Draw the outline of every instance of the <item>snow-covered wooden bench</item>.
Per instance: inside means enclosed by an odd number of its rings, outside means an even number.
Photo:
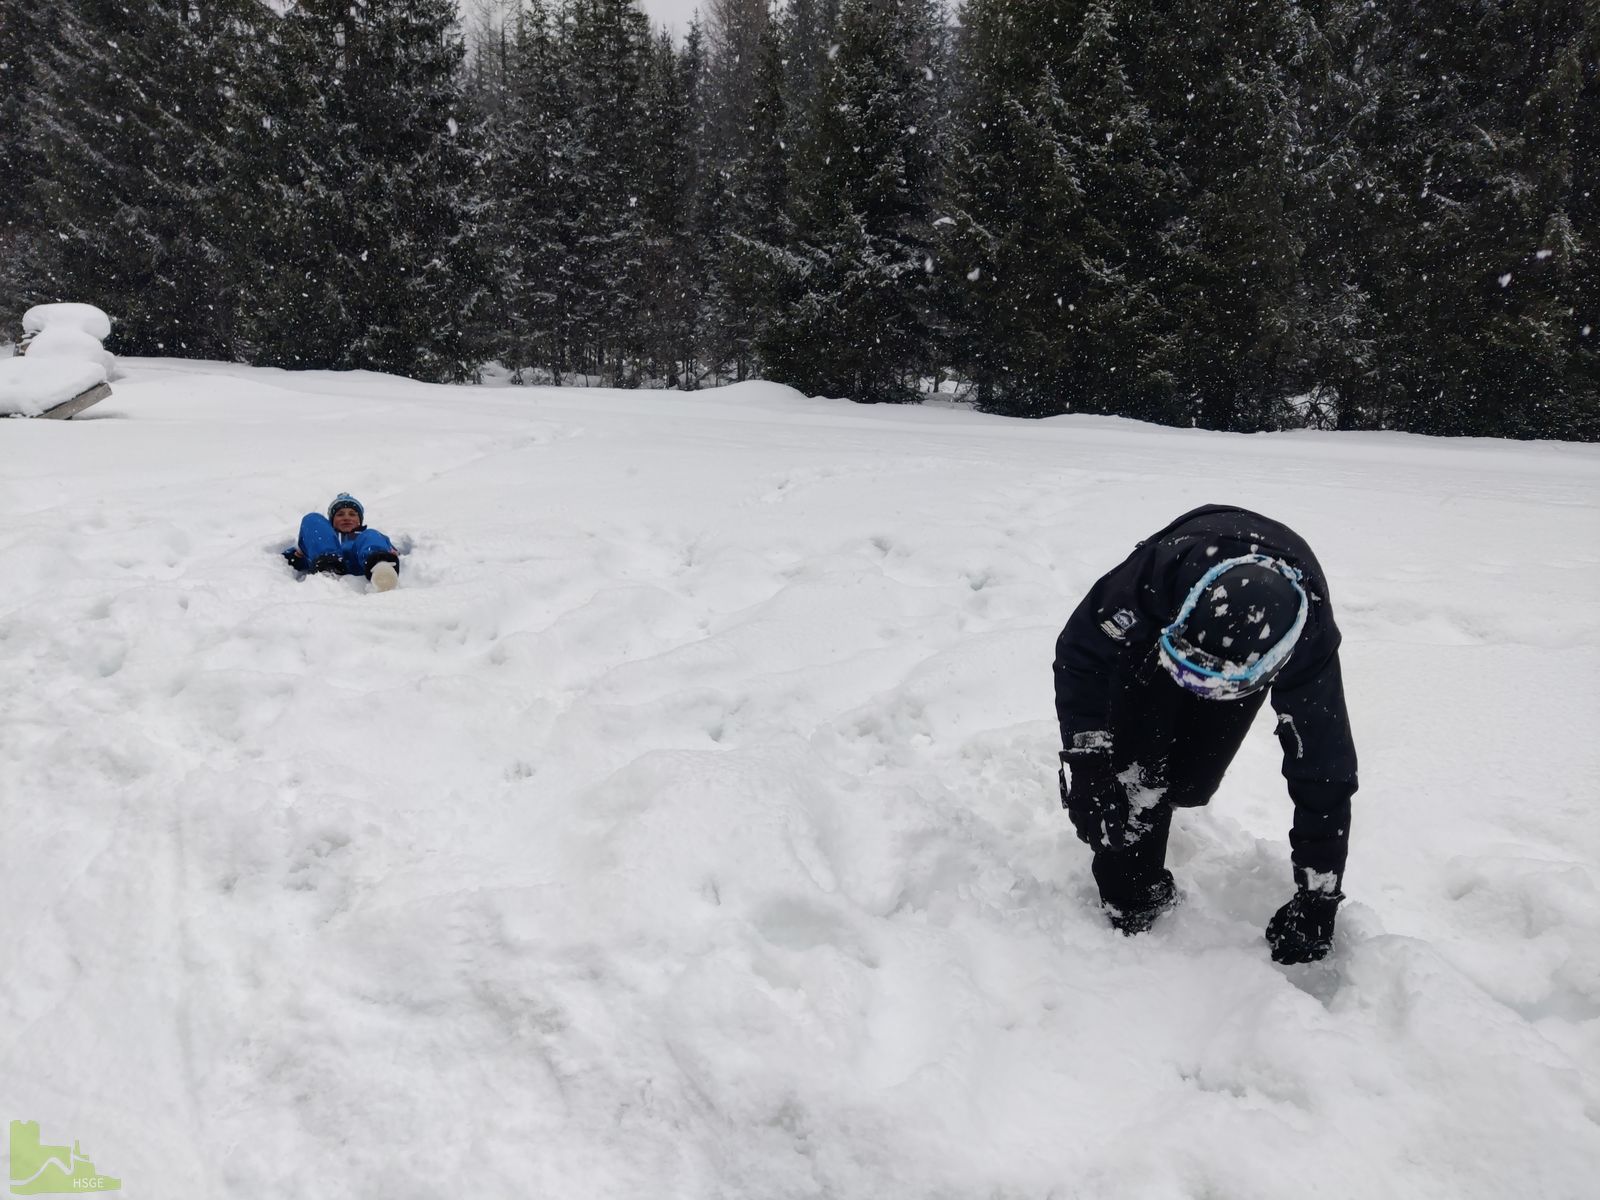
[[[64,359],[15,357],[0,360],[0,416],[39,417],[61,419],[70,418],[110,395],[111,391],[104,368],[98,364]]]
[[[0,415],[67,419],[112,394],[109,384],[115,370],[115,359],[102,345],[112,326],[105,312],[89,304],[59,303],[34,306],[23,315],[23,340],[15,358],[0,360]]]

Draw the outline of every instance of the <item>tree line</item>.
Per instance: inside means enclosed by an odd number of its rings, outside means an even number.
[[[688,388],[755,376],[862,401],[903,401],[950,389],[987,411],[1031,417],[1084,411],[1237,431],[1303,426],[1522,437],[1600,438],[1600,6],[1581,0],[1261,0],[1199,5],[1172,0],[967,0],[952,14],[937,0],[715,0],[677,42],[653,28],[634,0],[511,0],[466,33],[448,0],[80,0],[69,6],[0,0],[0,319],[42,300],[91,299],[115,315],[113,349],[307,368],[370,368],[436,380],[469,380],[494,361],[526,380]]]

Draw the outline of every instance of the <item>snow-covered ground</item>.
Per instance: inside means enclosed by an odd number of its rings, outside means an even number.
[[[387,378],[132,359],[112,398],[72,422],[0,421],[0,1119],[38,1119],[47,1143],[73,1140],[133,1198],[1037,1198],[1591,1198],[1600,1155],[1600,448],[1356,435],[1225,436],[1081,417],[1025,424],[946,409],[863,408],[756,384],[699,395],[433,387]],[[1306,534],[1332,578],[1362,773],[1339,944],[1323,965],[1274,967],[1260,930],[1291,889],[1277,744],[1262,721],[1211,808],[1178,814],[1171,860],[1187,902],[1144,938],[1116,936],[1095,909],[1086,856],[1057,806],[1050,661],[1057,630],[1092,579],[1175,513],[1208,500],[1255,506]],[[342,489],[409,550],[399,591],[373,596],[354,580],[294,579],[277,556],[300,516]]]

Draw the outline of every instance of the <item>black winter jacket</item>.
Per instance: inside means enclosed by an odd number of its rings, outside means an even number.
[[[1226,558],[1256,552],[1276,557],[1301,570],[1310,605],[1306,624],[1295,650],[1269,689],[1283,755],[1283,771],[1295,809],[1291,843],[1298,877],[1306,870],[1342,875],[1346,857],[1351,798],[1357,787],[1357,765],[1343,690],[1338,653],[1340,642],[1322,569],[1304,539],[1282,524],[1242,508],[1210,504],[1186,513],[1136,547],[1125,561],[1098,581],[1073,613],[1058,639],[1054,666],[1057,709],[1064,745],[1072,747],[1075,735],[1106,731],[1115,745],[1117,730],[1110,728],[1110,700],[1121,676],[1151,654],[1163,628],[1175,617],[1185,597],[1209,567]]]

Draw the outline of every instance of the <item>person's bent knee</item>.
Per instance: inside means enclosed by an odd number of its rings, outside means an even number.
[[[367,555],[363,573],[370,579],[374,568],[381,563],[387,563],[392,564],[397,573],[400,568],[400,559],[398,553],[392,550],[376,550]]]
[[[1188,786],[1178,785],[1170,785],[1163,794],[1163,801],[1172,807],[1181,808],[1202,807],[1207,805],[1219,789],[1221,780]]]

